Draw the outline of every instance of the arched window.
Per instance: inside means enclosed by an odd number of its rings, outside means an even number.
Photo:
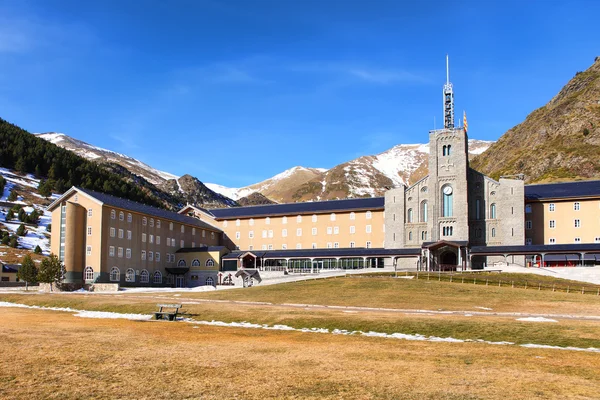
[[[112,209],[114,210],[111,210],[111,219],[115,219],[116,217],[116,210]]]
[[[413,221],[413,212],[412,208],[409,208],[407,212],[407,221],[408,223],[412,223]]]
[[[178,267],[186,267],[186,261],[182,259],[180,259],[177,264]]]
[[[427,222],[428,220],[428,203],[426,200],[421,202],[421,207],[420,218],[421,222]]]
[[[297,217],[297,223],[301,223],[302,221],[302,217],[303,216],[299,215]]]
[[[141,271],[140,275],[140,279],[141,283],[149,283],[149,275],[148,271],[144,269],[144,270]]]
[[[115,266],[116,267],[112,267],[110,273],[110,281],[115,282],[121,281],[120,280],[120,272],[119,268]]]
[[[496,204],[494,203],[493,202],[490,206],[490,218],[492,219],[496,219]]]
[[[330,215],[330,219],[331,221],[335,221],[336,219],[336,215],[335,213],[331,213]]]
[[[131,268],[130,268],[126,270],[126,282],[135,282],[135,271]]]
[[[421,234],[421,240],[427,240],[427,231],[422,231]]]
[[[207,277],[206,280],[206,285],[209,285],[214,286],[214,279],[211,277]]]
[[[491,237],[495,237],[496,235],[496,230],[497,229],[493,228],[491,230]]]
[[[447,145],[446,154],[446,155],[450,155],[451,153],[451,145]]]
[[[130,223],[132,222],[132,217],[131,213],[128,213],[127,216],[127,222]]]
[[[150,227],[154,227],[154,219],[152,218],[151,217],[149,223],[150,221]]]
[[[266,217],[265,222],[266,225],[270,225],[270,217]]]
[[[124,220],[124,214],[123,212],[119,212],[119,220],[122,221]]]
[[[210,258],[206,261],[206,266],[209,267],[213,267],[214,265],[214,260]]]
[[[443,199],[442,204],[443,204],[442,215],[444,217],[449,217],[453,216],[453,188],[449,185],[444,185],[442,188],[442,195]]]
[[[84,280],[88,281],[89,280],[93,280],[94,278],[94,272],[92,267],[91,266],[87,266],[84,271]]]
[[[183,233],[185,232],[185,227],[182,225],[181,224],[180,232]]]
[[[409,233],[409,241],[412,241],[413,239],[413,233],[411,230]]]
[[[148,218],[144,217],[142,219],[142,225],[146,226],[147,224],[147,219]]]
[[[283,217],[282,218],[282,224],[287,224],[287,217],[285,216]]]
[[[155,271],[153,278],[153,283],[157,284],[161,284],[162,282],[162,275],[160,271]]]
[[[312,222],[317,222],[317,215],[315,214],[313,215],[312,216]]]
[[[200,263],[198,259],[194,259],[192,262],[191,266],[193,267],[197,267],[200,266]]]

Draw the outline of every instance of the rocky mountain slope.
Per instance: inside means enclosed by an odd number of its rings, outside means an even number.
[[[559,93],[544,106],[534,111],[520,124],[512,128],[484,153],[473,160],[472,167],[497,179],[500,175],[525,174],[527,183],[596,178],[600,177],[600,101],[600,57],[596,57],[594,64],[584,72],[578,72],[562,89]]]
[[[237,200],[238,204],[241,206],[266,205],[271,204],[276,204],[275,202],[269,199],[262,194],[258,192],[254,192],[249,195],[241,198]]]
[[[408,185],[417,181],[428,173],[427,163],[429,151],[429,144],[402,144],[376,155],[364,156],[358,158],[336,166],[328,170],[313,168],[295,167],[262,182],[244,188],[230,188],[208,183],[207,186],[232,198],[238,198],[254,191],[258,192],[275,201],[280,202],[315,201],[351,197],[381,196],[387,188],[404,184]],[[488,148],[493,142],[471,139],[468,144],[471,157],[480,154]]]
[[[173,174],[158,170],[136,159],[126,155],[92,145],[64,134],[52,132],[35,134],[39,137],[75,153],[89,160],[101,163],[108,167],[112,171],[126,177],[129,181],[134,180],[140,183],[148,182],[152,187],[154,194],[168,203],[175,209],[188,203],[203,207],[214,208],[237,206],[236,202],[219,193],[215,193],[196,178],[189,175],[178,177]]]

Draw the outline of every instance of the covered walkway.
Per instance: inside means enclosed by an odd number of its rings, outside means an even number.
[[[476,246],[471,248],[469,254],[469,260],[475,256],[502,256],[508,266],[508,257],[513,256],[526,256],[530,262],[530,266],[544,267],[559,266],[591,266],[600,265],[600,243],[588,243],[585,244],[534,245],[489,246]]]

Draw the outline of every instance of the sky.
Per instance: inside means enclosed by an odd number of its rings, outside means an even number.
[[[0,117],[33,132],[61,132],[94,145],[130,155],[154,167],[177,175],[190,174],[204,181],[237,188],[263,180],[294,166],[329,168],[362,155],[377,154],[398,144],[427,143],[429,130],[442,125],[442,87],[445,81],[445,55],[450,57],[450,79],[454,86],[457,120],[467,111],[470,139],[495,140],[549,100],[579,71],[587,69],[600,54],[599,2],[539,0],[505,1],[314,0],[88,0],[0,0]]]

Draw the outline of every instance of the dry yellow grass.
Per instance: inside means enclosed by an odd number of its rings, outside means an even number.
[[[0,397],[8,399],[52,399],[107,398],[146,399],[196,398],[209,399],[236,398],[323,398],[368,399],[372,398],[407,399],[464,399],[597,398],[600,387],[597,372],[600,368],[600,359],[597,354],[477,344],[424,343],[372,338],[200,326],[182,323],[81,319],[67,313],[9,308],[1,310],[0,329]]]

